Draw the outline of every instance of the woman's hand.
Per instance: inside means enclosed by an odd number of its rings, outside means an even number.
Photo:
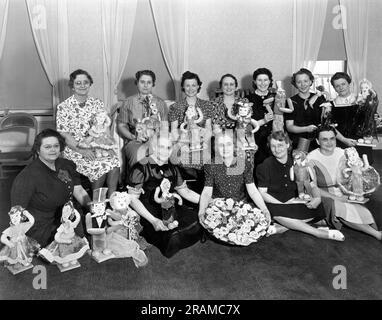
[[[94,161],[96,158],[92,150],[91,149],[87,149],[77,148],[77,152],[81,154],[86,160]]]
[[[306,126],[306,132],[312,132],[316,130],[317,128],[317,126],[315,125],[308,125],[310,126]]]
[[[357,141],[353,139],[347,138],[345,138],[343,142],[349,147],[355,147],[357,145]]]
[[[208,226],[204,223],[204,214],[199,212],[198,216],[199,222],[206,230]]]
[[[157,218],[156,218],[151,222],[153,227],[155,231],[167,231],[170,229],[164,225],[163,221]]]
[[[266,208],[264,209],[262,209],[262,211],[266,218],[269,223],[271,223],[272,217],[271,219],[271,215],[268,209]]]
[[[321,198],[312,198],[311,200],[306,203],[306,207],[310,209],[315,209],[319,206],[321,202]]]
[[[267,123],[273,120],[274,120],[274,116],[273,113],[266,113],[264,116],[264,122]]]

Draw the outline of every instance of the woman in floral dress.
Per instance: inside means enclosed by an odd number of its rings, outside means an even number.
[[[97,159],[92,149],[79,147],[80,142],[87,134],[91,126],[92,119],[99,113],[105,112],[104,103],[98,99],[88,96],[89,90],[93,82],[92,77],[84,70],[78,69],[70,75],[69,85],[74,91],[73,95],[58,105],[56,121],[57,130],[64,136],[67,145],[63,153],[64,158],[71,160],[76,164],[78,172],[89,178],[92,185],[93,190],[102,187],[106,180],[109,194],[115,191],[118,183],[120,163],[117,156],[112,154]]]

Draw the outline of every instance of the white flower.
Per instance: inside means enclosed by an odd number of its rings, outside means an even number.
[[[254,221],[251,219],[247,219],[245,222],[245,224],[251,227],[255,225]]]
[[[223,235],[227,235],[229,233],[229,229],[226,227],[221,227],[220,230]]]
[[[234,203],[235,203],[233,199],[229,198],[224,202],[226,202],[227,208],[227,210],[232,210]]]
[[[255,231],[251,231],[249,234],[249,237],[254,239],[256,240],[260,237],[259,233]]]
[[[247,212],[251,210],[253,208],[248,204],[244,204],[243,207],[243,209]]]
[[[245,224],[243,224],[240,229],[243,233],[247,233],[250,232],[251,228],[249,225]]]
[[[229,233],[228,235],[228,239],[231,241],[235,242],[237,238],[236,234],[234,233]]]
[[[205,213],[208,214],[212,214],[214,212],[212,208],[207,208]]]
[[[220,208],[224,206],[224,201],[220,199],[216,199],[214,202],[214,204],[216,207],[220,207]]]

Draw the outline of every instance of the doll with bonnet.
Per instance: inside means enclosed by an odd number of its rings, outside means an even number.
[[[0,261],[4,261],[8,269],[8,270],[14,274],[20,273],[33,267],[32,260],[33,255],[40,249],[40,245],[33,239],[27,236],[26,233],[34,224],[35,219],[29,212],[20,206],[13,206],[9,212],[10,222],[10,227],[4,230],[1,236],[1,241],[5,246],[0,251]]]
[[[204,129],[197,124],[202,123],[204,116],[200,108],[192,105],[189,105],[186,110],[185,115],[184,121],[180,126],[181,136],[181,140],[185,143],[190,144],[190,150],[193,151],[200,150],[206,147],[206,143],[202,143]]]

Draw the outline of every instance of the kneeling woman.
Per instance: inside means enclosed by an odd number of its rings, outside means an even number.
[[[293,163],[292,159],[289,153],[289,149],[291,145],[288,135],[282,131],[272,132],[268,139],[270,148],[273,155],[267,159],[257,167],[256,174],[257,174],[259,191],[267,204],[270,211],[275,221],[288,229],[292,229],[310,234],[319,238],[343,241],[344,237],[340,231],[336,230],[328,230],[315,228],[306,222],[317,222],[325,218],[324,208],[321,204],[320,192],[316,186],[312,188],[313,192],[313,196],[311,200],[305,204],[296,203],[295,198],[297,195],[297,186],[295,182],[291,181],[289,173]]]
[[[214,163],[204,165],[205,178],[205,182],[200,201],[199,210],[199,221],[203,223],[203,217],[211,198],[231,198],[236,201],[247,200],[253,201],[258,208],[267,216],[269,223],[271,218],[267,207],[254,183],[253,170],[253,154],[243,151],[239,151],[235,152],[234,141],[233,136],[226,132],[215,137],[216,150],[215,154],[221,158],[216,157]]]
[[[177,228],[170,230],[164,223],[162,219],[162,207],[155,199],[155,194],[157,189],[165,178],[171,182],[170,193],[177,192],[181,197],[192,203],[198,204],[200,196],[188,188],[180,173],[178,168],[169,161],[172,151],[172,143],[167,136],[163,136],[155,135],[151,141],[151,146],[153,153],[147,158],[135,164],[128,173],[127,186],[130,194],[135,195],[131,203],[132,208],[142,217],[141,223],[143,227],[141,234],[146,240],[159,248],[165,257],[170,257],[175,254],[178,250],[189,246],[196,242],[201,238],[202,230],[197,220],[197,214],[196,210],[184,205],[175,204],[176,219],[179,224]],[[187,228],[187,235],[182,231]]]

